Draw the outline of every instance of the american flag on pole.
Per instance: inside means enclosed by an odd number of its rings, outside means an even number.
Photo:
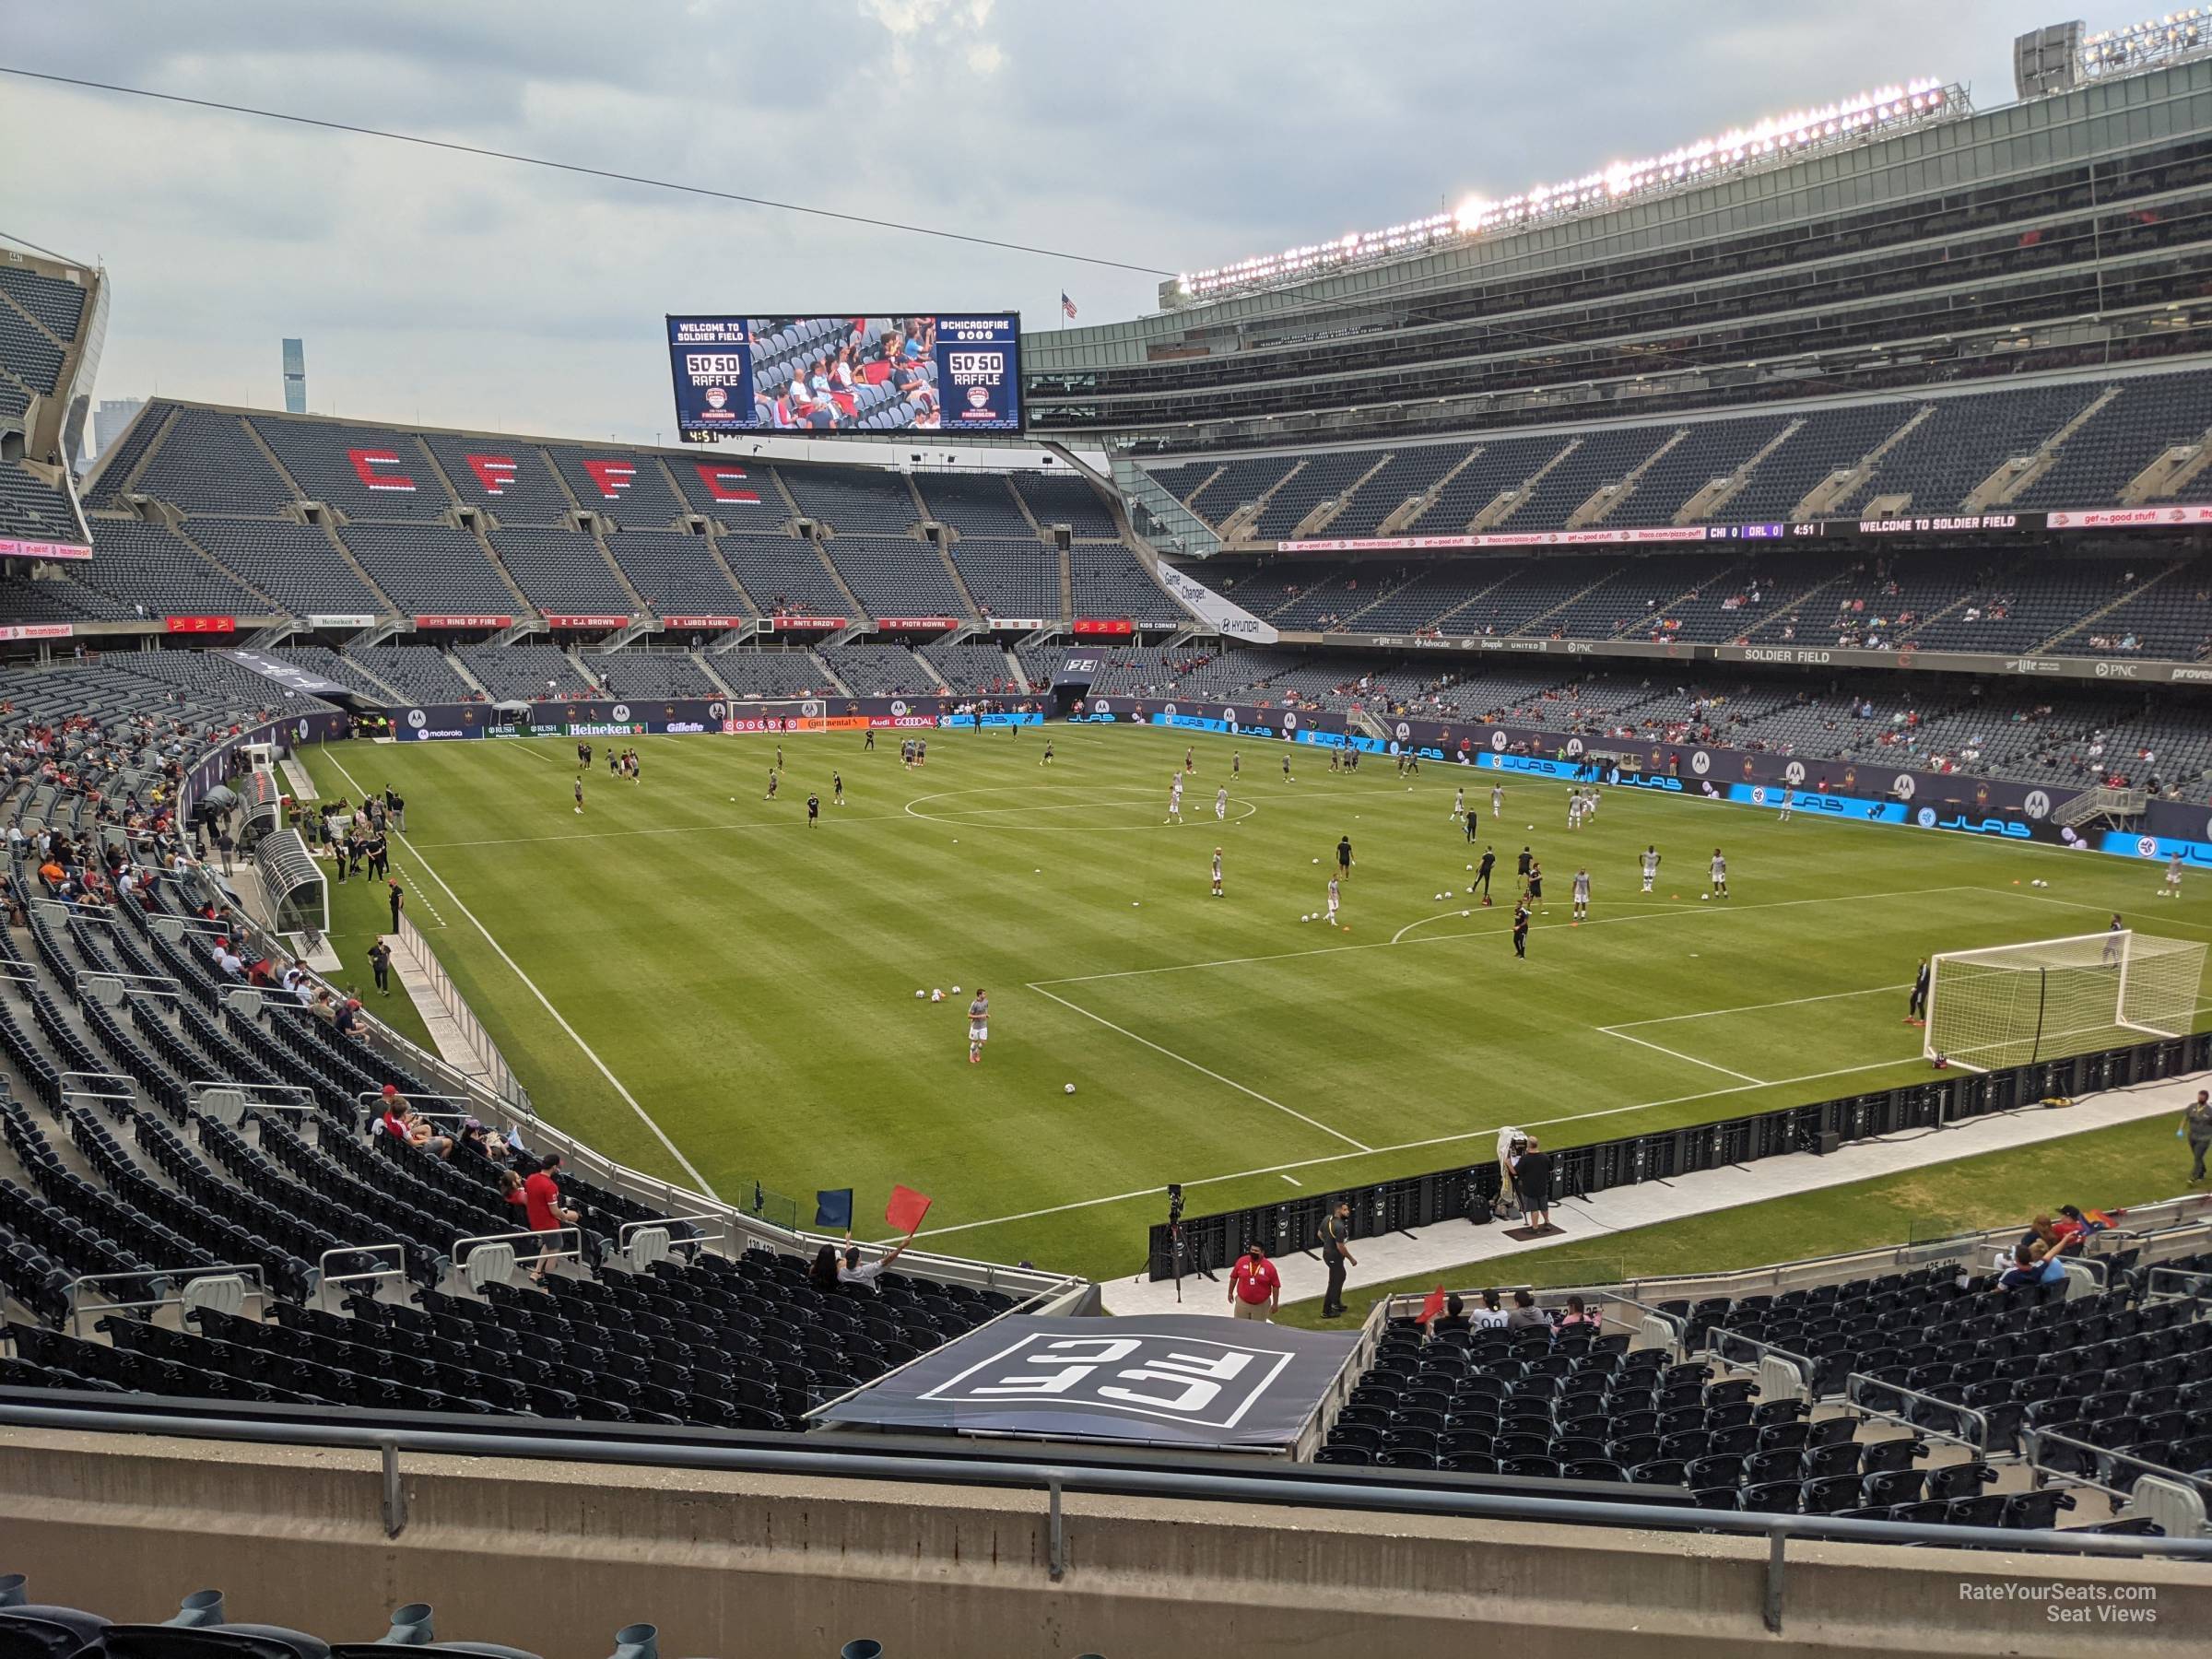
[[[1077,316],[1077,309],[1076,304],[1064,289],[1061,298],[1061,306],[1065,316],[1071,320]]]

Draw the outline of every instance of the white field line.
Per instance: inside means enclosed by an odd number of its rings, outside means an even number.
[[[718,1194],[629,1089],[468,907],[405,836],[399,835],[423,870],[445,890],[461,915],[475,928],[576,1047],[643,1123],[700,1192],[718,1199]],[[357,793],[360,786],[334,757],[333,762]]]
[[[1752,1084],[1739,1084],[1715,1089],[1543,1119],[1518,1120],[1526,1128],[1552,1127],[1732,1096],[1761,1088],[1778,1088],[1891,1068],[1910,1062],[1915,1055]],[[919,1236],[945,1235],[1154,1196],[1162,1189],[1158,1182],[1132,1192],[1072,1202],[935,1229],[924,1229]],[[1312,1158],[1220,1175],[1184,1180],[1182,1183],[1186,1189],[1346,1162],[1351,1154]],[[1493,1124],[1478,1129],[1372,1148],[1373,1155],[1382,1156],[1494,1137],[1501,1124]]]
[[[1909,982],[1712,1010],[1620,1022],[1601,1029],[1617,1033],[1641,1026],[1700,1019],[1781,1007],[1797,1006],[1820,1002],[1872,995],[1911,989]]]
[[[805,826],[803,797],[794,797],[801,815],[789,820],[717,823],[560,834],[418,843],[440,849],[459,849],[651,836],[664,836],[702,833],[801,829]],[[902,814],[876,814],[823,820],[847,825],[900,819]]]
[[[1691,1095],[1669,1095],[1664,1100],[1638,1100],[1626,1106],[1603,1106],[1593,1112],[1571,1112],[1565,1117],[1530,1117],[1519,1120],[1525,1128],[1557,1128],[1561,1124],[1585,1124],[1594,1117],[1620,1117],[1626,1112],[1652,1112],[1664,1106],[1687,1106],[1702,1100],[1719,1100],[1725,1095],[1745,1095],[1754,1088],[1785,1088],[1792,1084],[1818,1084],[1832,1077],[1849,1077],[1864,1071],[1882,1071],[1912,1062],[1913,1055],[1905,1055],[1899,1060],[1875,1060],[1862,1066],[1838,1066],[1835,1071],[1813,1071],[1799,1077],[1779,1077],[1764,1084],[1736,1084]],[[1029,1221],[1074,1210],[1093,1210],[1102,1204],[1121,1204],[1160,1194],[1158,1183],[1099,1199],[1085,1199],[992,1218],[987,1221],[958,1221],[948,1228],[923,1228],[916,1238],[948,1232],[971,1232],[972,1228],[994,1228],[1009,1221]],[[1204,1174],[1182,1185],[1220,1185],[1225,1182],[1248,1182],[1258,1174],[1280,1174],[1285,1171],[1308,1171],[1326,1163],[1344,1163],[1350,1152],[1331,1152],[1325,1157],[1309,1157],[1229,1174]],[[1493,1124],[1486,1128],[1470,1128],[1455,1135],[1433,1135],[1424,1141],[1400,1141],[1394,1146],[1375,1146],[1375,1157],[1494,1137],[1503,1124]]]
[[[1996,890],[1956,884],[1948,886],[1872,893],[1849,894],[1724,907],[1704,911],[1689,910],[1657,912],[1636,915],[1607,917],[1582,923],[1583,928],[1655,921],[1671,914],[1703,916],[1738,914],[1780,908],[1835,904],[1862,904],[1894,899],[1924,897],[1954,892],[1982,892]],[[1061,978],[1036,982],[1040,985],[1058,985],[1292,959],[1308,956],[1392,947],[1394,939],[1151,967]],[[1409,941],[1418,944],[1489,935],[1497,930],[1487,929],[1429,936]],[[1565,924],[1550,924],[1546,926],[1556,929]],[[1441,914],[1426,920],[1444,919]],[[1445,913],[1456,917],[1458,911]]]
[[[1363,1153],[1374,1150],[1353,1137],[1204,1065],[1134,1032],[1034,983],[1027,987],[1072,1011],[1243,1094],[1349,1145]]]
[[[1731,1068],[1700,1059],[1634,1036],[1614,1027],[1597,1027],[1600,1032],[1702,1068],[1735,1077],[1746,1083],[1763,1086],[1764,1081]]]

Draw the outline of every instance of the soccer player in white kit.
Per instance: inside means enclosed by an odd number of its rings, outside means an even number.
[[[1586,918],[1589,903],[1590,877],[1586,867],[1578,868],[1572,882],[1572,916],[1577,921]]]
[[[1226,786],[1218,788],[1215,807],[1218,821],[1225,820],[1228,797]]]
[[[1726,861],[1721,850],[1716,848],[1712,859],[1710,869],[1712,888],[1712,896],[1724,898],[1728,896]]]
[[[1334,926],[1337,925],[1340,900],[1338,881],[1333,875],[1327,882],[1327,902],[1326,918],[1330,925]]]
[[[1502,800],[1502,784],[1493,784],[1490,794],[1490,804],[1493,819],[1497,818],[1501,815]]]
[[[1171,784],[1168,819],[1163,821],[1181,823],[1181,806],[1182,795],[1182,788],[1181,774],[1177,774]]]
[[[1453,822],[1463,820],[1465,815],[1465,790],[1463,786],[1456,790],[1454,805],[1451,817]]]
[[[1211,863],[1211,896],[1223,897],[1222,850],[1218,845],[1213,852]]]
[[[1661,857],[1654,845],[1648,845],[1645,853],[1640,856],[1642,880],[1642,893],[1649,894],[1653,891],[1653,885],[1661,862]]]
[[[1789,821],[1792,816],[1793,794],[1790,788],[1785,785],[1781,794],[1779,821],[1783,822]]]
[[[971,1002],[969,1011],[969,1060],[971,1065],[979,1064],[987,1035],[988,1002],[984,992],[980,986]]]
[[[1583,797],[1578,789],[1571,793],[1568,807],[1567,827],[1571,830],[1579,830],[1582,826],[1583,812]]]
[[[2162,897],[2180,898],[2183,863],[2182,855],[2177,853],[2171,856],[2165,872]]]

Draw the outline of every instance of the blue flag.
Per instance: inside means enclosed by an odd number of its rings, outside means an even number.
[[[818,1192],[815,1224],[818,1228],[850,1231],[853,1215],[853,1191],[848,1188]]]

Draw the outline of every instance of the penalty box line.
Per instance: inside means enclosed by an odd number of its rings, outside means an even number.
[[[1948,893],[1995,891],[1968,885],[1954,884],[1941,887],[1728,905],[1717,910],[1657,910],[1635,915],[1605,917],[1582,923],[1583,929],[1665,920],[1670,916],[1735,915],[1775,909],[1835,904],[1862,904],[1895,899],[1924,897]],[[1300,949],[1070,976],[1033,982],[1035,988],[1280,961],[1326,954],[1389,948],[1401,943],[1400,937],[1384,940]],[[1416,945],[1492,936],[1498,928],[1471,929],[1436,934],[1403,942]],[[1431,922],[1459,915],[1456,910],[1423,919]],[[1562,924],[1545,924],[1538,931],[1557,930]]]
[[[1890,994],[1911,988],[1906,984],[1897,984],[1647,1018],[1595,1027],[1595,1030],[1694,1065],[1738,1078],[1745,1083],[1765,1086],[1768,1081],[1631,1034],[1632,1029],[1692,1021],[1777,1008],[1802,1006],[1829,1001]]]
[[[1518,1120],[1524,1128],[1537,1129],[1609,1118],[1737,1095],[1763,1088],[1779,1088],[1892,1068],[1910,1062],[1888,1060],[1759,1083],[1740,1083],[1718,1088],[1548,1118]],[[1070,1202],[921,1230],[919,1237],[941,1236],[1025,1221],[1153,1196],[1161,1191],[1159,1183],[1134,1191]],[[1327,1155],[1218,1175],[1183,1179],[1186,1189],[1343,1163],[1349,1155]],[[1478,1129],[1372,1148],[1371,1155],[1385,1156],[1494,1137],[1503,1122]]]

